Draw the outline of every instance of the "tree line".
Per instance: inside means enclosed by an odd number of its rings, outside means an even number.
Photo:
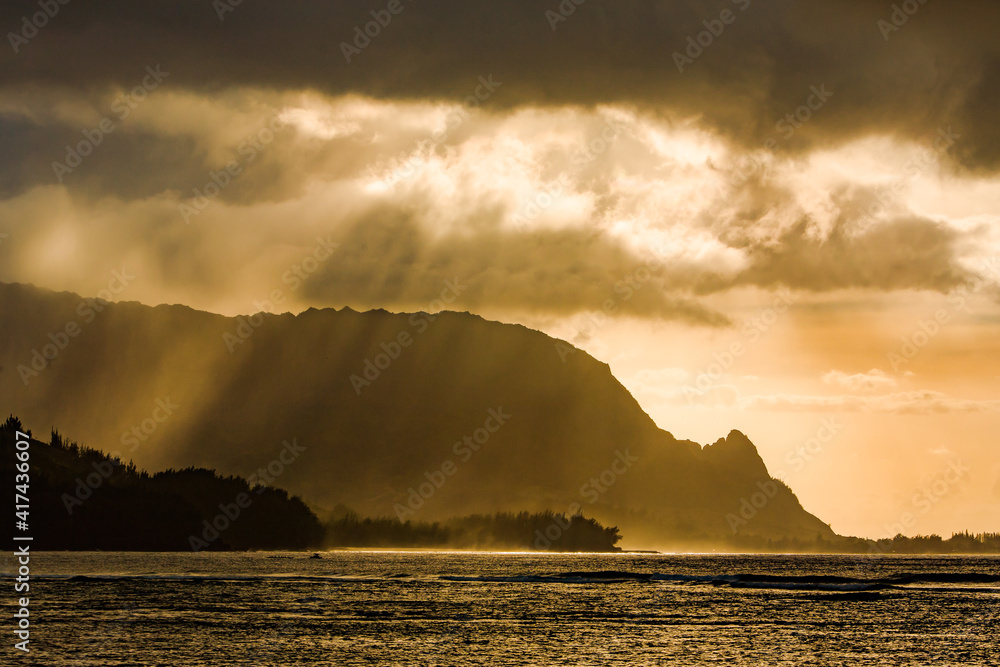
[[[622,538],[618,527],[605,527],[596,520],[579,515],[571,516],[550,511],[510,513],[474,514],[438,522],[426,522],[402,521],[396,518],[363,518],[349,510],[342,516],[326,523],[326,545],[330,547],[383,547],[471,549],[480,550],[538,550],[572,552],[608,552],[621,551],[616,545]]]
[[[213,470],[191,467],[152,473],[137,468],[134,463],[69,440],[53,429],[47,444],[31,437],[30,462],[31,533],[38,550],[178,551],[183,550],[291,550],[327,547],[496,549],[520,550],[545,549],[561,551],[614,551],[622,536],[616,527],[606,528],[593,519],[550,512],[478,514],[432,523],[383,518],[363,518],[349,512],[323,525],[302,500],[282,489],[253,483],[239,476],[223,476]],[[0,477],[13,480],[15,431],[31,434],[13,414],[0,427]],[[13,535],[9,521],[3,530],[8,542]]]
[[[66,439],[54,429],[47,444],[31,437],[29,478],[30,532],[38,550],[104,550],[147,551],[281,549],[305,549],[320,546],[323,538],[323,526],[302,500],[279,488],[252,484],[240,476],[222,476],[213,470],[191,467],[151,474],[122,459]],[[32,436],[12,414],[0,427],[0,476],[13,480],[15,430]],[[13,529],[6,521],[2,530],[10,539]]]

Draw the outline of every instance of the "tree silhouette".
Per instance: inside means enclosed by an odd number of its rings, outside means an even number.
[[[236,476],[224,477],[211,470],[191,468],[161,472],[152,475],[103,452],[68,441],[53,428],[50,443],[33,442],[30,455],[31,527],[36,546],[46,549],[157,550],[191,550],[193,536],[203,541],[207,549],[306,549],[320,545],[323,528],[308,506],[282,489],[260,487],[253,490],[247,480]],[[5,434],[24,430],[20,421],[12,415],[0,428],[4,435],[0,449],[0,476],[11,480],[15,472],[14,440]],[[6,522],[0,537],[12,538],[12,522]],[[206,523],[214,528],[207,533],[215,536],[206,540]],[[216,529],[213,525],[226,525],[225,529]]]

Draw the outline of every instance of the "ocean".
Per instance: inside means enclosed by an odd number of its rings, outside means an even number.
[[[1000,557],[874,557],[803,555],[552,554],[338,551],[312,558],[304,553],[103,553],[33,552],[30,588],[31,652],[5,664],[84,665],[338,665],[999,665]],[[14,654],[12,589],[16,565],[8,552],[3,562],[5,656]]]

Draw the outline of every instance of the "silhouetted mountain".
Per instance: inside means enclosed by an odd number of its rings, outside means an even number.
[[[149,551],[255,549],[301,549],[319,546],[324,531],[315,515],[298,498],[290,497],[284,490],[251,484],[241,477],[223,477],[210,470],[190,468],[150,474],[105,453],[65,440],[54,430],[49,444],[30,437],[27,449],[15,450],[16,432],[22,430],[21,421],[12,416],[0,426],[0,474],[6,480],[15,480],[18,491],[28,498],[25,534],[32,536],[35,550],[100,550]],[[27,451],[27,471],[17,468],[16,451]],[[8,521],[3,531],[9,544],[14,525]],[[28,475],[17,480],[16,473]]]
[[[563,342],[521,326],[496,323],[466,313],[416,314],[311,309],[302,313],[229,318],[177,306],[148,307],[135,303],[106,304],[23,285],[0,284],[0,407],[34,424],[57,425],[91,442],[118,443],[123,455],[148,468],[199,466],[249,476],[272,463],[281,484],[317,508],[342,503],[361,515],[430,521],[471,513],[553,510],[573,515],[577,510],[620,527],[632,546],[704,548],[752,538],[801,540],[836,539],[828,526],[804,510],[788,487],[771,479],[753,444],[736,430],[707,448],[659,429],[604,364]],[[277,465],[285,442],[295,439],[303,453]]]

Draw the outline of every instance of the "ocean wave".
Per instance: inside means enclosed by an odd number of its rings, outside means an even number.
[[[968,590],[968,584],[980,584],[980,588],[970,589],[980,591],[995,588],[1000,592],[1000,576],[974,573],[906,573],[882,579],[866,579],[833,575],[789,575],[743,574],[695,575],[655,572],[605,571],[575,572],[505,576],[441,575],[441,580],[457,582],[512,583],[614,584],[643,582],[693,586],[700,585],[723,586],[746,589],[766,589],[796,591],[853,592],[871,592],[904,586],[911,586],[923,583],[940,585],[927,589]]]
[[[980,573],[930,573],[906,573],[898,575],[888,580],[897,585],[928,583],[953,584],[1000,584],[1000,576]]]
[[[832,592],[875,592],[892,588],[918,589],[928,591],[979,592],[1000,592],[1000,576],[973,572],[966,573],[938,572],[917,573],[905,572],[882,578],[861,578],[832,575],[779,575],[748,573],[695,575],[666,572],[640,572],[624,570],[599,570],[516,574],[508,575],[445,574],[418,576],[401,573],[371,575],[331,573],[326,575],[285,573],[227,574],[204,573],[80,574],[48,574],[33,575],[34,579],[63,581],[75,584],[86,584],[122,581],[146,581],[188,583],[227,582],[316,583],[340,585],[372,584],[415,579],[431,582],[468,583],[600,585],[647,584],[683,586],[719,586],[739,589]],[[2,573],[0,578],[14,578],[12,574]]]

